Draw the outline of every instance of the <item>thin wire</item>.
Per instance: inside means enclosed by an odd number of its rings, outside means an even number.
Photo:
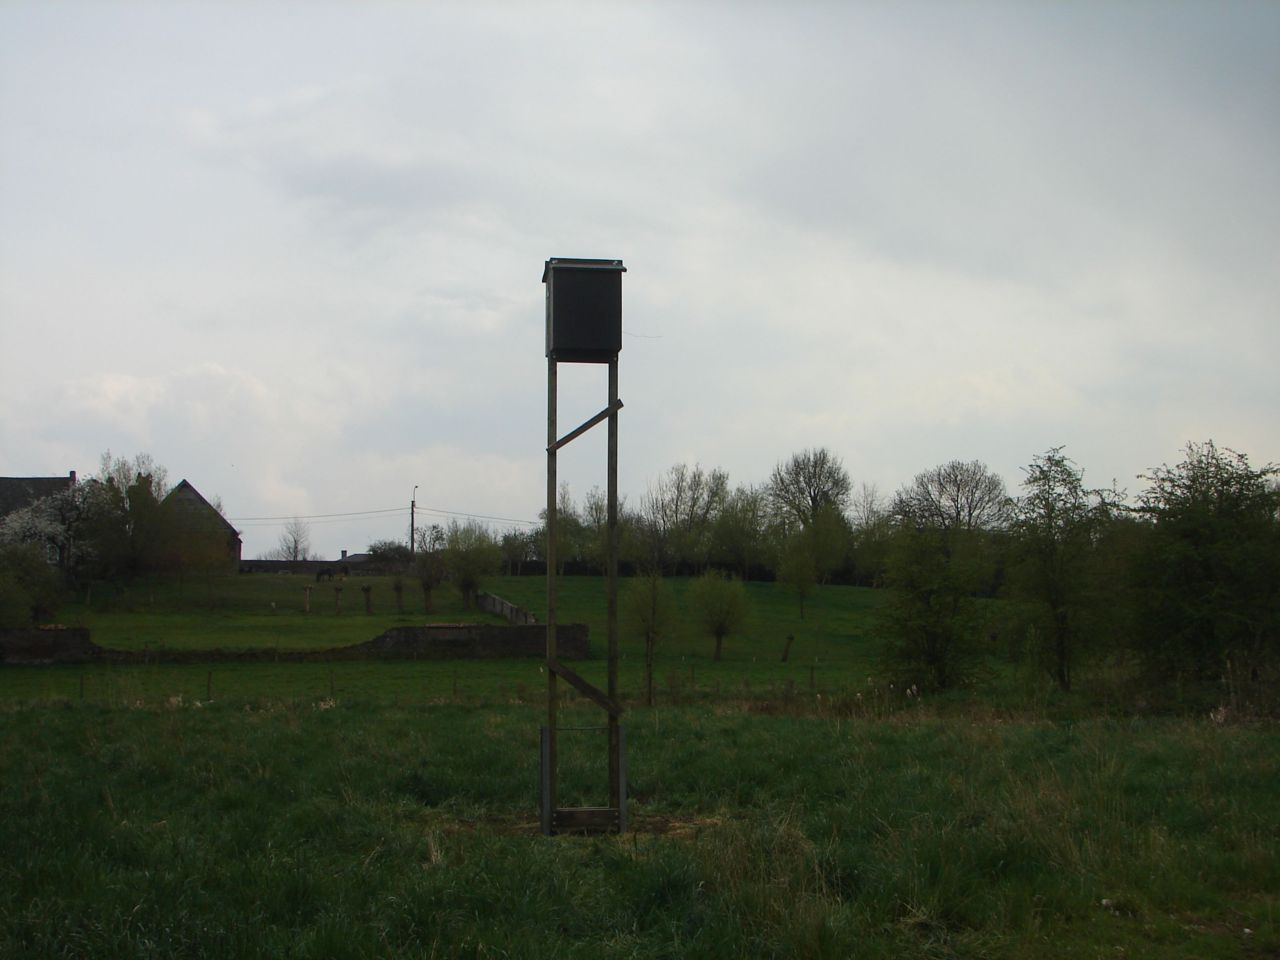
[[[376,510],[310,515],[297,515],[262,517],[241,517],[231,518],[239,522],[272,521],[287,521],[295,519],[308,520],[342,517],[352,517],[403,512],[409,508],[403,507]]]
[[[331,523],[352,522],[363,519],[393,515],[403,516],[409,513],[409,507],[341,513],[310,515],[295,515],[272,517],[231,518],[231,522],[248,527],[268,527],[275,526],[295,520],[307,521],[316,525]],[[417,505],[416,510],[421,513],[526,525],[531,526],[538,526],[540,521],[529,520],[448,510]]]

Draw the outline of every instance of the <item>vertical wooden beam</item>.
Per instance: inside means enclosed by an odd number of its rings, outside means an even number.
[[[548,791],[543,804],[553,812],[557,805],[557,678],[551,667],[557,657],[556,565],[557,561],[556,544],[556,487],[557,483],[556,462],[557,420],[557,360],[548,358],[547,492],[546,515],[547,608],[546,665],[547,687],[547,720],[546,743],[543,753],[547,767],[543,776],[544,789]]]
[[[607,505],[607,568],[608,698],[618,704],[618,438],[618,358],[615,354],[608,365],[609,393]],[[608,719],[610,807],[620,810],[624,801],[622,793],[621,741],[618,715],[610,714]]]

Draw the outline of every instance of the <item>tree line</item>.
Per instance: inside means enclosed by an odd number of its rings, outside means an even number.
[[[890,588],[882,630],[888,670],[919,689],[944,689],[972,681],[995,644],[1038,666],[1062,690],[1071,690],[1082,661],[1121,654],[1135,656],[1153,687],[1219,688],[1225,685],[1234,704],[1275,699],[1280,667],[1280,472],[1273,463],[1255,468],[1245,455],[1207,442],[1187,444],[1181,462],[1149,469],[1139,493],[1086,486],[1083,470],[1058,446],[1032,458],[1015,493],[981,461],[951,461],[922,471],[887,498],[867,483],[856,487],[840,459],[824,447],[801,451],[778,463],[765,483],[731,486],[726,471],[678,463],[662,473],[636,502],[619,505],[621,569],[635,580],[628,603],[651,660],[669,602],[661,582],[671,576],[698,576],[698,614],[717,647],[733,623],[742,580],[768,580],[793,593],[800,618],[807,598],[825,582]],[[98,476],[0,521],[0,617],[7,622],[39,620],[60,589],[50,558],[74,585],[159,571],[180,573],[215,567],[220,560],[212,539],[171,535],[165,470],[144,454],[127,461],[105,454]],[[503,567],[514,575],[545,562],[546,526],[496,531],[474,521],[421,529],[414,547],[388,540],[369,546],[374,557],[412,571],[427,597],[448,578],[470,603],[484,576]],[[600,489],[590,489],[579,504],[564,485],[557,501],[557,573],[602,573],[606,561],[607,505]],[[295,529],[288,550],[305,554],[306,542]]]
[[[922,471],[887,498],[866,483],[856,488],[840,459],[825,448],[803,450],[778,463],[765,484],[731,486],[725,471],[677,463],[652,483],[637,504],[620,506],[619,539],[623,571],[636,576],[627,605],[650,662],[670,603],[659,581],[675,574],[704,581],[771,580],[794,595],[802,618],[806,598],[822,584],[833,582],[890,588],[883,623],[886,668],[904,684],[938,691],[971,682],[995,646],[1040,668],[1061,690],[1071,690],[1081,661],[1119,656],[1135,658],[1153,688],[1226,689],[1235,704],[1274,699],[1280,672],[1280,487],[1276,465],[1252,466],[1246,455],[1207,442],[1187,444],[1180,463],[1155,467],[1138,478],[1146,485],[1133,499],[1120,488],[1087,486],[1083,469],[1058,446],[1033,457],[1015,493],[981,461],[950,461]],[[607,531],[604,495],[593,488],[579,505],[562,485],[557,506],[558,573],[602,573]],[[545,561],[546,527],[492,533],[473,523],[465,526],[473,542],[483,544],[488,570],[502,564],[511,575]],[[693,607],[720,648],[716,611],[729,589],[711,584]]]

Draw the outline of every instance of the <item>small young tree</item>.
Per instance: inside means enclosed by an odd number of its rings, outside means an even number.
[[[653,674],[655,650],[658,640],[668,633],[675,621],[675,601],[670,585],[655,571],[629,580],[621,598],[622,618],[626,629],[633,635],[643,638],[645,653],[646,703],[651,708],[654,704],[654,678]]]
[[[694,580],[689,586],[688,601],[696,621],[704,632],[714,639],[714,660],[721,661],[723,641],[725,637],[738,632],[744,627],[749,613],[749,601],[744,587],[741,581],[727,577],[723,572],[713,568]]]
[[[475,597],[484,579],[498,570],[501,563],[501,552],[498,543],[488,528],[476,521],[470,519],[465,525],[452,520],[446,532],[443,553],[444,568],[461,594],[465,608],[473,607]]]
[[[814,590],[818,581],[817,564],[814,556],[813,539],[805,530],[788,537],[783,546],[777,570],[777,584],[795,594],[799,602],[800,619],[805,619],[805,600]]]

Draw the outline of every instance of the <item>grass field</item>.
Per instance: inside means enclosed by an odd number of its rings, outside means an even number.
[[[0,668],[0,956],[489,957],[1268,957],[1280,956],[1280,732],[1272,725],[1220,725],[1207,718],[1147,718],[1100,706],[1096,695],[1018,694],[1012,667],[987,690],[934,699],[905,698],[875,680],[875,592],[825,587],[799,620],[792,600],[768,585],[751,585],[756,619],[716,665],[707,640],[683,631],[662,649],[659,707],[626,713],[633,832],[623,837],[543,838],[537,832],[537,747],[544,679],[538,661]],[[350,612],[301,614],[301,582],[244,582],[147,588],[65,611],[105,645],[148,642],[216,646],[271,646],[284,625],[296,647],[330,647],[345,630],[357,643],[399,621],[394,610],[366,617],[358,588]],[[599,802],[604,779],[601,737],[564,735],[561,791],[567,804]],[[567,618],[588,621],[599,652],[603,635],[600,581],[566,582],[560,599]],[[543,582],[511,579],[492,591],[539,612]],[[625,639],[623,689],[639,694],[639,648]],[[599,712],[568,698],[566,724],[595,724]],[[455,599],[440,596],[440,619],[461,619]],[[779,661],[786,634],[797,636],[790,663]]]

